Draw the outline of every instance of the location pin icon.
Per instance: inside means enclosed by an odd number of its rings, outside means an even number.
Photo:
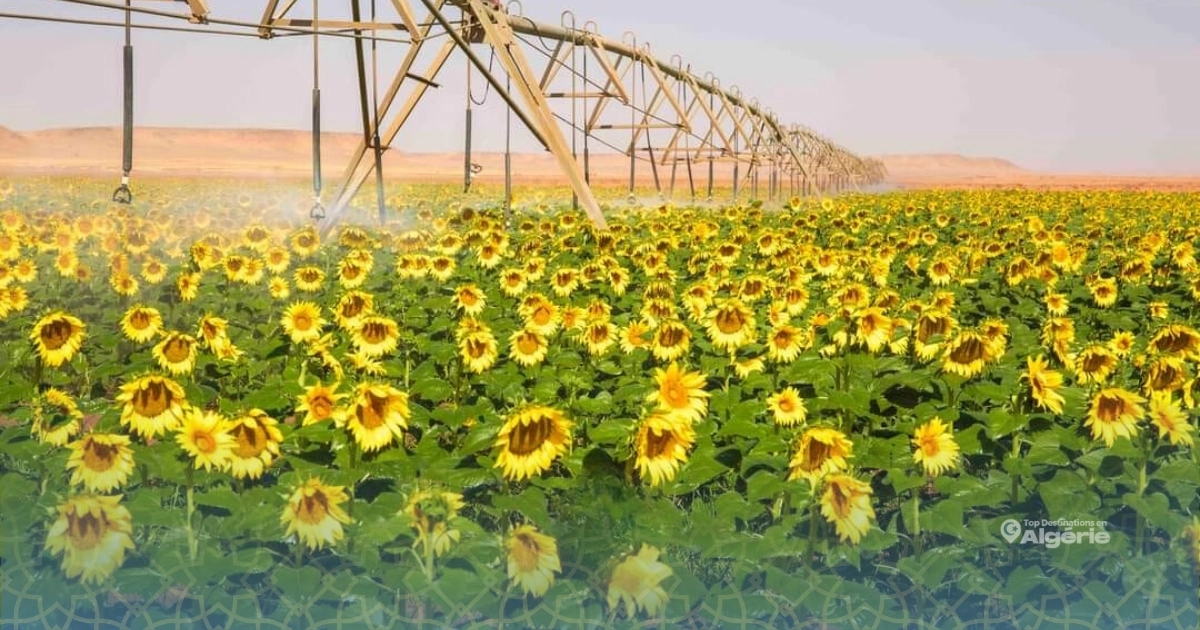
[[[1017,539],[1021,532],[1021,527],[1019,522],[1014,519],[1008,519],[1003,522],[1001,526],[1001,533],[1007,542],[1012,543]]]

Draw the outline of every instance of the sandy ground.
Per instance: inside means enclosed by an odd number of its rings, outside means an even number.
[[[208,130],[161,128],[138,128],[135,133],[135,176],[234,177],[297,179],[311,177],[311,137],[307,132],[242,129]],[[1027,171],[1003,159],[940,155],[878,155],[888,168],[890,185],[906,189],[954,188],[977,189],[1020,188],[1039,190],[1133,190],[1200,191],[1200,173],[1193,177],[1169,177],[1039,173]],[[84,128],[15,132],[0,126],[0,175],[119,175],[122,136],[118,127]],[[462,154],[421,154],[390,150],[385,153],[384,172],[390,182],[462,182],[464,163]],[[513,155],[515,182],[522,184],[566,184],[556,161],[549,153]],[[338,180],[361,138],[354,134],[326,134],[321,142],[324,177]],[[623,184],[628,182],[629,162],[623,155],[592,155],[590,162],[593,184]],[[503,154],[473,154],[472,161],[483,167],[476,180],[485,184],[503,182]],[[638,185],[652,185],[653,173],[648,162],[637,163]],[[732,167],[722,164],[715,169],[714,179],[717,186],[732,181]],[[702,189],[707,183],[707,166],[695,164],[692,172],[696,187]],[[678,188],[687,187],[687,168],[681,164],[674,172]],[[661,185],[666,187],[672,175],[670,166],[658,168]],[[760,175],[760,185],[766,187],[766,173]]]

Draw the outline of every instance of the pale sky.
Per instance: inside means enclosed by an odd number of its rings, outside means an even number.
[[[525,0],[524,14],[557,25],[563,10],[574,10],[579,24],[590,18],[611,39],[631,30],[663,59],[677,52],[700,74],[708,71],[776,112],[783,122],[802,123],[861,154],[948,153],[1005,158],[1029,169],[1069,172],[1200,174],[1200,0],[758,0],[730,3],[707,0]],[[312,44],[307,38],[255,39],[135,31],[137,124],[159,126],[309,128]],[[53,127],[119,125],[121,120],[121,29],[37,23],[0,18],[0,125],[21,131]],[[462,144],[465,71],[460,59],[442,71],[443,88],[431,91],[395,144],[404,151],[458,151]],[[356,131],[360,123],[351,41],[326,39],[322,45],[323,124],[326,130]],[[49,0],[0,0],[0,13],[47,14],[118,21],[119,13]],[[475,145],[479,151],[503,147],[503,103],[493,96],[476,115]],[[265,3],[261,0],[208,0],[214,16],[256,21]],[[381,82],[386,85],[403,47],[381,45]],[[347,1],[325,0],[323,12],[347,13]],[[182,11],[183,4],[139,1],[140,6]],[[298,0],[297,17],[310,14],[311,1]],[[533,142],[522,137],[517,149],[530,150]],[[391,3],[378,0],[381,14]]]

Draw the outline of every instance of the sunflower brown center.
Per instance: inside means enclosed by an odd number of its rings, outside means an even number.
[[[1126,406],[1124,401],[1119,397],[1114,396],[1102,395],[1099,399],[1097,407],[1097,418],[1101,421],[1108,423],[1114,423],[1119,421],[1122,415],[1126,414]]]
[[[1112,358],[1105,354],[1097,352],[1095,353],[1089,353],[1082,362],[1081,371],[1088,374],[1094,374],[1103,371],[1110,367],[1112,363]]]
[[[348,280],[354,280],[362,273],[362,269],[356,265],[348,264],[342,268],[342,277]]]
[[[986,355],[986,350],[984,342],[980,339],[973,336],[964,339],[955,346],[948,357],[954,362],[961,365],[966,365],[983,359]]]
[[[312,320],[310,316],[303,313],[293,315],[292,322],[292,326],[295,330],[302,331],[309,331],[312,327]]]
[[[101,515],[97,516],[91,512],[81,515],[76,513],[68,514],[68,535],[72,548],[86,551],[95,548],[101,541],[108,528],[107,518],[101,510]]]
[[[216,451],[216,441],[210,433],[206,432],[198,432],[192,436],[192,441],[197,450],[205,454],[210,454]]]
[[[508,450],[513,454],[519,456],[526,456],[538,451],[551,436],[554,429],[552,418],[544,415],[540,415],[525,424],[518,423],[510,435]]]
[[[129,320],[132,328],[139,330],[147,330],[151,325],[151,318],[147,312],[139,310],[133,313]]]
[[[322,395],[318,395],[311,398],[308,402],[309,411],[315,419],[323,419],[332,415],[333,406],[333,402],[329,397]]]
[[[362,327],[361,333],[363,337],[368,343],[377,344],[385,341],[388,337],[388,328],[383,322],[370,322]]]
[[[70,339],[74,333],[75,329],[72,323],[63,319],[56,319],[47,323],[40,331],[39,336],[45,347],[50,350],[57,350],[66,344]]]
[[[155,418],[169,409],[174,402],[174,395],[164,382],[156,381],[151,381],[146,383],[133,394],[132,401],[134,411],[145,418]]]
[[[538,306],[533,312],[531,319],[536,325],[541,326],[549,324],[552,319],[552,313],[549,307],[543,304]]]
[[[510,556],[518,567],[519,572],[525,573],[535,570],[537,567],[541,552],[540,546],[535,538],[526,532],[522,532],[515,535],[516,544],[510,548]]]
[[[267,437],[266,432],[260,424],[256,421],[249,426],[245,423],[238,424],[234,432],[236,443],[234,453],[239,457],[245,459],[257,457],[267,446]]]
[[[365,401],[360,402],[356,410],[356,414],[363,427],[369,430],[375,429],[383,425],[388,414],[389,408],[389,398],[385,395],[381,395],[371,392],[367,392],[365,396]]]
[[[807,457],[803,458],[801,468],[808,471],[816,470],[822,467],[830,458],[832,454],[832,447],[824,442],[815,439],[810,441],[806,450]]]
[[[772,343],[776,348],[785,349],[791,345],[795,337],[791,331],[783,330],[775,333],[772,338]]]
[[[531,355],[537,352],[540,347],[537,338],[532,334],[526,333],[518,336],[517,344],[518,352],[525,355]]]
[[[795,402],[789,397],[782,397],[777,404],[778,408],[784,413],[793,413],[796,409]]]
[[[488,348],[487,344],[482,340],[475,338],[471,338],[466,341],[466,347],[468,355],[473,359],[479,359],[483,357],[487,354]]]
[[[664,347],[673,347],[680,344],[684,337],[684,333],[679,327],[669,326],[660,329],[658,335],[658,344]]]
[[[673,378],[664,381],[660,389],[660,394],[663,400],[673,409],[681,409],[687,407],[689,402],[689,393],[687,388],[677,379]]]
[[[163,353],[170,363],[180,363],[185,361],[190,357],[191,345],[187,340],[180,337],[176,337],[166,342]]]
[[[296,510],[296,517],[304,523],[314,525],[319,524],[326,519],[329,511],[329,501],[323,492],[318,490],[309,495],[304,496]]]
[[[97,472],[105,472],[114,466],[116,462],[117,447],[113,445],[103,444],[89,438],[86,442],[83,449],[83,463],[90,470]]]
[[[732,334],[740,332],[745,324],[745,319],[739,309],[730,307],[720,309],[716,316],[716,323],[719,330],[725,334]]]
[[[832,484],[830,492],[830,505],[834,514],[839,518],[844,518],[848,517],[851,511],[851,496],[848,490],[837,484]]]
[[[652,460],[659,458],[668,453],[670,448],[675,444],[675,436],[673,432],[669,430],[664,430],[660,431],[652,429],[647,431],[645,445],[645,457]]]

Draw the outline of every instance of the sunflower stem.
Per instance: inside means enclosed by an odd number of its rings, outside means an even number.
[[[1141,440],[1141,454],[1139,464],[1139,471],[1137,493],[1139,499],[1143,497],[1145,490],[1148,485],[1147,474],[1147,467],[1150,451],[1150,441],[1148,436],[1143,435]],[[1144,554],[1144,550],[1146,529],[1146,518],[1139,512],[1136,517],[1136,555],[1140,557]]]
[[[1014,474],[1011,479],[1011,492],[1010,503],[1014,508],[1019,499],[1020,479],[1018,474]],[[1014,432],[1011,453],[1014,460],[1019,458],[1021,450],[1021,436],[1019,432]]]
[[[810,505],[810,519],[808,535],[808,546],[805,558],[805,566],[810,570],[815,568],[816,560],[816,550],[817,534],[819,510],[819,502],[817,494],[816,485],[813,483]]]
[[[185,471],[187,513],[186,514],[186,522],[189,556],[190,560],[195,561],[198,553],[198,542],[193,522],[195,510],[194,493],[194,466],[186,464]]]
[[[921,537],[920,514],[920,488],[913,488],[912,505],[913,521],[912,532],[915,556],[919,563],[923,554],[923,549]]]

